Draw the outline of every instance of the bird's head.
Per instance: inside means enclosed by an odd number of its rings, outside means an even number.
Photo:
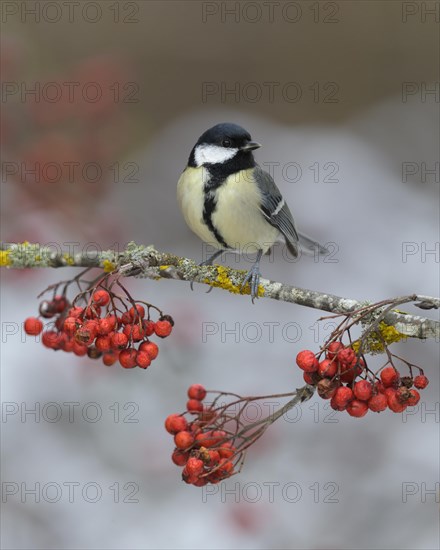
[[[249,161],[253,161],[252,151],[260,147],[260,144],[252,141],[250,134],[244,129],[238,125],[231,123],[221,123],[214,126],[203,133],[192,150],[189,161],[190,166],[198,167],[205,166],[220,165],[232,162],[240,164],[243,163],[247,165]]]

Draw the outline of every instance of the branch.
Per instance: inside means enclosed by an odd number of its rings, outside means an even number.
[[[210,266],[199,266],[194,261],[168,253],[159,252],[152,246],[135,245],[132,241],[122,253],[110,250],[72,254],[45,246],[26,243],[4,243],[0,245],[0,266],[19,269],[40,267],[47,268],[73,267],[92,268],[100,268],[107,272],[117,272],[124,276],[133,276],[154,279],[174,279],[202,283],[238,294],[250,294],[249,284],[242,288],[242,283],[246,272],[218,265]],[[268,298],[300,305],[338,314],[349,314],[369,303],[296,287],[282,283],[261,278],[258,291],[259,297]],[[395,326],[398,331],[406,336],[422,339],[433,338],[440,341],[440,321],[413,315],[394,309],[387,312],[383,319],[386,324]],[[440,299],[421,295],[414,294],[396,300],[399,304],[412,302],[422,309],[439,309]]]

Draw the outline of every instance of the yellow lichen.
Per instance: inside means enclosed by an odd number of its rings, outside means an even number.
[[[394,343],[407,338],[407,336],[399,332],[394,326],[388,325],[382,321],[378,327],[378,331],[375,331],[367,335],[366,341],[363,345],[363,351],[373,353],[381,353],[385,351],[385,346],[388,346]],[[356,340],[351,346],[355,352],[358,352],[360,347],[360,340]]]
[[[67,264],[68,265],[72,266],[76,263],[75,262],[73,257],[66,253],[64,253],[63,256],[63,258]]]
[[[104,271],[104,272],[109,273],[113,271],[116,267],[116,265],[112,262],[110,260],[104,259],[106,260],[103,260],[102,264]]]
[[[358,353],[360,346],[360,340],[355,340],[351,345],[352,349],[357,353]]]
[[[223,266],[216,266],[217,271],[217,275],[214,280],[206,279],[205,278],[204,282],[214,287],[222,288],[232,293],[237,294],[249,294],[252,293],[248,282],[243,288],[240,284],[235,284],[229,275],[231,269]],[[257,295],[258,297],[262,297],[264,294],[264,289],[262,285],[259,285]]]
[[[13,263],[12,262],[9,256],[10,256],[10,250],[6,250],[4,251],[0,251],[0,266],[3,267],[9,266]]]

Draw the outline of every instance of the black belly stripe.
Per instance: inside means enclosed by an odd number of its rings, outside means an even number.
[[[205,185],[205,196],[203,214],[203,219],[207,226],[214,236],[217,241],[225,248],[229,248],[223,237],[213,223],[212,218],[217,206],[217,201],[216,192],[212,188],[207,190]]]
[[[222,164],[208,164],[204,167],[208,170],[209,177],[204,186],[205,199],[204,200],[203,219],[206,224],[218,242],[225,248],[230,248],[217,228],[213,224],[212,218],[217,206],[217,191],[225,182],[227,178],[231,175],[255,166],[256,164],[252,154],[247,153],[236,157]]]

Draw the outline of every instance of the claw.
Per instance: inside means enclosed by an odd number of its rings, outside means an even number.
[[[199,267],[203,266],[212,265],[213,262],[218,256],[222,254],[223,250],[224,249],[221,249],[217,251],[211,256],[206,260],[197,265],[201,266]],[[193,292],[194,289],[194,283],[192,280],[190,283],[190,287]],[[210,293],[211,292],[213,287],[210,287],[206,292],[206,293]]]
[[[242,290],[248,281],[250,284],[252,303],[254,303],[254,299],[258,297],[258,289],[260,277],[259,265],[262,254],[262,251],[260,250],[257,255],[256,261],[252,267],[248,272],[245,277],[241,286]]]

